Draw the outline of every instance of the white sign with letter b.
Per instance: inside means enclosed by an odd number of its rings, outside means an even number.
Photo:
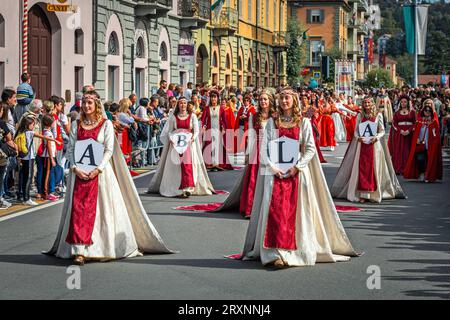
[[[173,143],[174,148],[179,155],[182,155],[188,149],[192,137],[192,133],[184,131],[180,131],[175,133],[171,135],[171,140]]]

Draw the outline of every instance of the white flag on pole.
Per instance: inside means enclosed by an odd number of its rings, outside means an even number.
[[[426,45],[427,32],[428,12],[428,6],[426,6],[418,5],[416,11],[416,19],[415,23],[417,38],[417,54],[420,55],[425,55]]]

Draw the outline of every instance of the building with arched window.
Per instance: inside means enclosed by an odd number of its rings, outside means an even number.
[[[161,79],[186,86],[188,82],[206,82],[239,87],[263,85],[267,83],[277,85],[285,81],[285,61],[286,0],[226,0],[217,17],[211,14],[211,0],[94,0],[90,1],[72,0],[59,5],[68,9],[63,12],[56,12],[49,1],[39,0],[27,0],[28,8],[24,9],[24,0],[2,0],[0,11],[0,86],[17,87],[22,70],[27,70],[32,75],[32,84],[39,98],[46,98],[54,94],[67,98],[68,102],[73,102],[75,93],[87,84],[93,84],[103,99],[116,101],[135,92],[139,97],[148,96],[157,91]],[[28,21],[28,33],[17,36],[17,30],[23,30],[22,19],[24,10]]]
[[[206,48],[211,54],[210,66],[211,70],[209,80],[202,77],[202,81],[207,81],[211,84],[216,83],[222,87],[232,85],[242,89],[249,87],[262,86],[267,83],[271,86],[277,86],[286,82],[286,70],[282,68],[270,68],[271,64],[280,65],[287,65],[283,62],[286,58],[287,0],[226,0],[221,10],[216,17],[216,12],[211,12],[210,29],[206,30],[198,30],[192,34],[197,48]],[[215,52],[219,52],[219,57],[214,57]],[[197,69],[200,61],[197,59]],[[267,62],[269,66],[266,72]],[[215,65],[218,60],[219,66]],[[271,73],[276,70],[276,74]]]
[[[66,12],[54,12],[47,7],[48,1],[28,0],[25,8],[25,2],[20,0],[3,0],[0,9],[0,88],[7,86],[15,88],[19,85],[20,76],[22,72],[26,71],[31,74],[31,83],[38,98],[46,99],[53,95],[65,97],[68,103],[74,101],[75,92],[80,90],[84,84],[92,82],[92,69],[93,53],[87,46],[93,42],[93,34],[92,15],[94,10],[92,1],[73,0],[69,5],[75,8]],[[28,32],[17,32],[23,29],[24,11],[28,22]],[[81,11],[87,17],[81,20]]]

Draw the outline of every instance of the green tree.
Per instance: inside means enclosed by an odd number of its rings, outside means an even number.
[[[406,45],[405,34],[401,32],[399,32],[395,34],[386,42],[386,54],[391,55],[389,56],[397,57],[401,55],[406,52]]]
[[[286,67],[287,77],[288,83],[292,84],[296,84],[301,82],[302,78],[300,74],[303,63],[305,59],[305,42],[303,38],[305,30],[303,26],[296,20],[288,20],[287,35],[287,63]],[[301,43],[298,42],[301,38]]]
[[[405,79],[406,83],[410,83],[411,84],[413,80],[414,69],[413,68],[413,56],[410,55],[406,53],[402,55],[397,57],[396,59],[397,63],[396,70],[398,75],[404,79]]]
[[[449,58],[450,54],[450,41],[449,36],[440,31],[433,31],[428,34],[427,41],[425,60],[425,72],[429,74],[439,74],[446,73],[450,71],[450,62]]]
[[[366,80],[366,85],[370,87],[375,87],[377,88],[383,86],[387,88],[392,88],[393,86],[392,80],[390,79],[390,75],[388,71],[384,69],[379,68],[371,70],[367,75]]]
[[[428,29],[426,49],[426,56],[419,56],[419,73],[424,72],[428,74],[440,74],[441,72],[450,73],[450,63],[448,57],[450,54],[450,5],[448,0],[426,0],[430,5],[428,12]],[[400,39],[401,35],[404,31],[403,12],[399,2],[396,0],[378,0],[376,1],[380,6],[382,19],[381,30],[375,31],[375,40],[379,35],[386,34],[392,34],[395,38],[388,42],[388,54],[394,56],[400,63],[400,57],[404,57],[404,39]],[[403,78],[404,76],[399,72]]]

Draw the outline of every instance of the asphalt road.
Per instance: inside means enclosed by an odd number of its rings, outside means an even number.
[[[0,222],[0,299],[236,299],[450,299],[450,181],[450,157],[445,157],[445,179],[444,183],[428,184],[401,181],[409,199],[385,201],[381,204],[364,204],[362,212],[339,214],[355,248],[365,252],[363,256],[344,263],[320,264],[313,267],[293,268],[282,270],[263,268],[260,262],[225,260],[224,255],[241,252],[248,221],[233,213],[192,213],[172,210],[176,205],[222,201],[225,196],[193,197],[187,200],[162,198],[155,195],[142,195],[142,201],[152,221],[169,247],[181,251],[171,255],[153,255],[105,263],[90,263],[81,268],[81,289],[68,290],[67,286],[69,261],[46,256],[39,253],[52,245],[60,219],[61,204]],[[329,184],[333,180],[346,145],[338,147],[335,153],[325,152],[330,163],[323,166]],[[211,174],[212,182],[217,189],[231,190],[240,171]],[[367,285],[368,272],[374,265],[381,273],[380,289],[369,289]],[[147,176],[135,181],[142,194],[151,177]],[[344,201],[337,201],[341,204],[349,204]]]

